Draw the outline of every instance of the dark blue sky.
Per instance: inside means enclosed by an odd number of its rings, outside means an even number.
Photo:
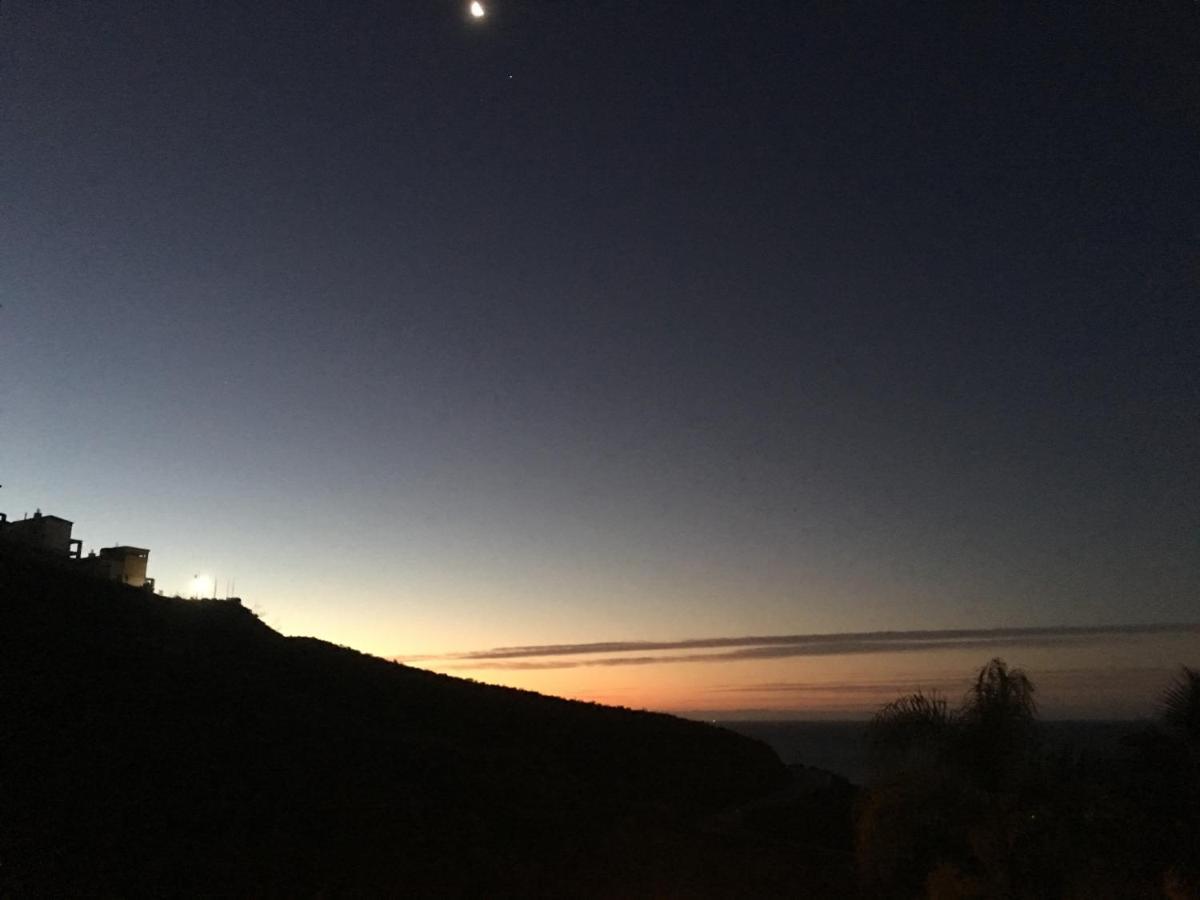
[[[377,651],[779,632],[1193,620],[1200,578],[1200,312],[1200,13],[1195,3],[1049,5],[499,2],[477,23],[456,2],[8,3],[0,10],[0,457],[5,511],[43,508],[75,519],[84,539],[148,544],[162,585],[174,591],[197,569],[234,578],[284,624]]]

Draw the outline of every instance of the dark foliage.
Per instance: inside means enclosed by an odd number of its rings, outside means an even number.
[[[958,712],[948,713],[943,702],[916,694],[882,707],[868,731],[876,777],[860,799],[856,831],[859,874],[865,893],[876,897],[1075,898],[1200,897],[1200,788],[1193,717],[1200,681],[1189,668],[1163,696],[1161,726],[1127,738],[1125,757],[1096,760],[1079,751],[1048,749],[1039,738],[1032,684],[1024,674],[995,659],[980,671]]]
[[[1162,699],[1162,718],[1165,728],[1180,740],[1194,748],[1200,747],[1200,672],[1183,666],[1177,681],[1166,690]]]
[[[904,772],[916,766],[942,761],[953,745],[948,733],[956,726],[954,717],[948,710],[946,701],[935,694],[928,695],[918,692],[889,702],[875,715],[867,734],[868,756],[872,768],[878,773]]]

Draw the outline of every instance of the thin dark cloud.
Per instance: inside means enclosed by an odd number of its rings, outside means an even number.
[[[633,641],[503,647],[435,657],[407,658],[408,662],[436,660],[452,663],[445,668],[481,670],[530,670],[647,665],[665,663],[699,663],[814,656],[920,652],[933,650],[1078,645],[1087,645],[1116,638],[1167,635],[1200,634],[1200,624],[1137,624],[1133,625],[900,631],[724,637],[659,642]],[[718,652],[686,652],[711,649]]]

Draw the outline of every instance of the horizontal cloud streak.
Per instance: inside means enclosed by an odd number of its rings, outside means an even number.
[[[901,631],[725,637],[661,642],[637,641],[503,647],[431,658],[454,663],[445,668],[479,670],[536,670],[683,663],[729,662],[794,657],[909,652],[949,649],[981,649],[1020,646],[1040,646],[1085,645],[1121,637],[1200,634],[1200,624],[1133,625]],[[719,652],[682,652],[678,651],[714,650]]]

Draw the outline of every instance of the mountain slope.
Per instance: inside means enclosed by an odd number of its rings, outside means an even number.
[[[694,896],[766,889],[763,879],[792,877],[781,854],[712,837],[695,826],[704,816],[771,791],[787,778],[784,768],[767,746],[717,728],[660,715],[573,702],[427,673],[308,638],[284,638],[235,603],[170,599],[87,578],[0,545],[0,896],[212,894],[269,896],[426,895]]]

